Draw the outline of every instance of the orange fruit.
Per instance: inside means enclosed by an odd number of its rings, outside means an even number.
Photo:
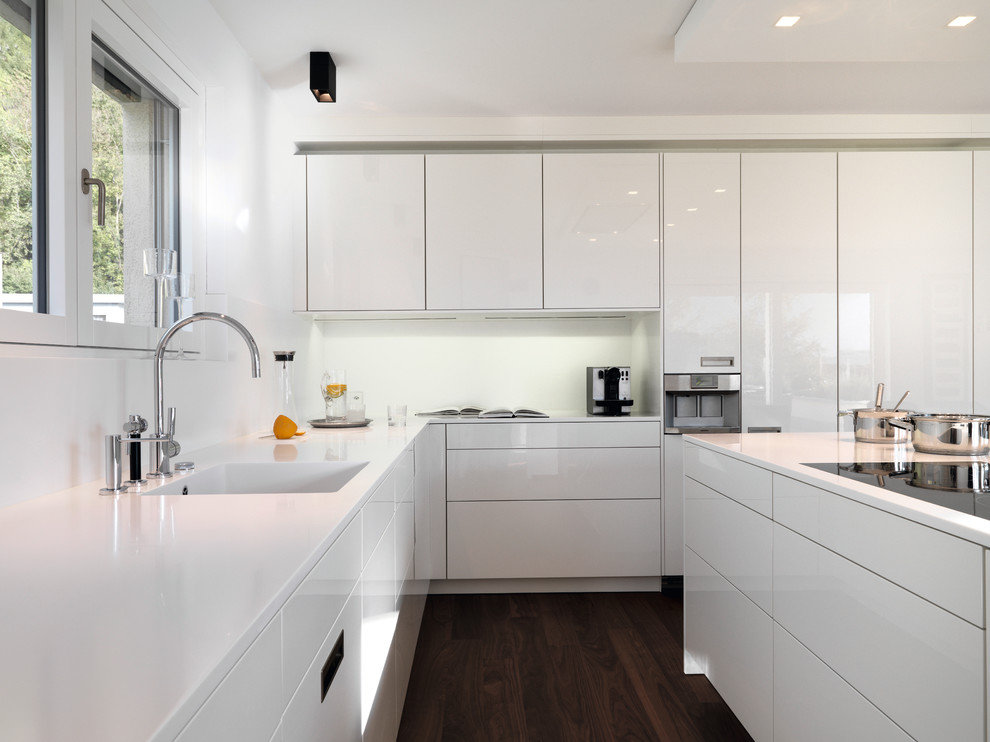
[[[346,384],[328,384],[326,387],[326,395],[328,398],[335,399],[339,398],[343,394],[347,387]]]
[[[277,439],[288,439],[293,437],[298,429],[297,424],[289,418],[283,415],[279,415],[275,420],[273,426],[273,431]]]
[[[306,434],[306,431],[304,430],[298,430],[293,434],[296,436],[301,436]]]

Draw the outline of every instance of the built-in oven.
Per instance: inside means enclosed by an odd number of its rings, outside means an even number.
[[[698,433],[737,433],[741,431],[740,374],[668,374],[664,376],[665,420],[665,434]]]

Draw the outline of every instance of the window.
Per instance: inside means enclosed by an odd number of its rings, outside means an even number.
[[[150,327],[170,325],[174,320],[176,280],[168,278],[178,270],[178,192],[178,109],[95,36],[92,47],[92,95],[91,99],[92,177],[99,179],[105,186],[105,206],[104,225],[97,223],[98,199],[93,199],[93,231],[92,312],[94,320]]]
[[[47,277],[45,256],[44,123],[44,43],[43,4],[28,0],[0,0],[0,278],[0,307],[27,312],[47,312]]]
[[[206,257],[192,248],[203,244],[206,225],[203,203],[205,159],[202,155],[205,116],[204,89],[125,0],[0,0],[0,342],[128,348],[154,348],[162,329],[193,310],[191,273],[202,272]],[[96,225],[96,209],[101,188],[105,187],[106,224]],[[194,351],[200,332],[184,337],[183,348]]]

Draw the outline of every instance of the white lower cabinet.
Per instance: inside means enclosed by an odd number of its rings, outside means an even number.
[[[490,579],[659,577],[661,548],[660,485],[661,472],[660,423],[655,421],[565,422],[447,424],[446,541],[447,579]]]
[[[769,519],[691,479],[685,479],[685,542],[736,588],[769,615],[772,611],[772,523]]]
[[[282,721],[283,737],[286,742],[315,742],[331,739],[335,742],[362,742],[361,720],[360,678],[361,666],[361,594],[356,590],[347,601],[339,617],[284,712]]]
[[[773,639],[773,733],[775,742],[909,742],[912,738],[785,630],[775,623]]]
[[[684,623],[685,673],[704,673],[756,742],[770,742],[772,738],[772,696],[773,621],[767,614],[740,592],[688,546],[685,551],[684,596]]]
[[[984,740],[984,631],[780,525],[775,525],[773,548],[774,570],[774,619],[917,740]]]
[[[416,529],[415,466],[412,446],[403,452],[364,505],[175,740],[181,742],[228,740],[267,742],[391,742],[395,740],[430,580],[415,578],[414,559],[419,539],[428,537]],[[428,554],[429,542],[421,545]]]
[[[958,538],[687,441],[684,446],[685,532],[685,672],[705,674],[754,738],[788,742],[901,740],[971,742],[986,739],[986,670],[988,663],[984,628],[984,548]],[[758,514],[751,505],[767,511],[773,518]]]
[[[448,502],[448,578],[454,579],[618,577],[654,576],[659,573],[659,500],[637,500],[529,501],[503,502]]]

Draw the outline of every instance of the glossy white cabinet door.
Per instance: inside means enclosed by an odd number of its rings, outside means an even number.
[[[335,742],[361,742],[362,736],[360,706],[361,680],[360,676],[361,664],[361,595],[357,590],[347,601],[339,618],[332,628],[283,714],[283,742],[320,742],[331,739]],[[334,659],[340,660],[332,676],[327,664]],[[328,683],[324,694],[324,682]]]
[[[664,335],[664,369],[666,373],[736,372],[740,367],[740,155],[732,153],[666,153],[664,157],[663,215]],[[715,359],[731,359],[732,366],[711,366],[730,362]]]
[[[837,298],[836,153],[745,153],[741,155],[742,427],[779,427],[782,432],[835,431],[837,426]]]
[[[684,617],[685,673],[704,673],[756,742],[771,742],[773,709],[773,620],[727,581],[691,549],[685,548]]]
[[[780,626],[775,624],[773,650],[773,742],[882,742],[911,742],[911,738],[894,723]]]
[[[285,704],[289,701],[314,658],[314,654],[323,643],[348,599],[361,573],[361,518],[359,514],[350,523],[282,608],[283,633],[282,641],[283,693]]]
[[[978,626],[984,626],[983,573],[984,548],[976,544],[778,474],[773,474],[773,509],[775,521]]]
[[[382,155],[312,155],[307,157],[307,306],[309,310],[421,310],[425,308],[425,254],[424,159],[423,155],[386,154]]]
[[[634,153],[544,154],[544,307],[552,308],[660,308],[660,246],[659,213],[660,163],[658,154]]]
[[[678,435],[665,435],[662,449],[663,463],[663,486],[661,494],[662,514],[662,540],[663,552],[662,575],[667,576],[684,575],[684,520],[683,516],[684,496],[683,461],[683,437]]]
[[[580,500],[572,501],[454,502],[448,503],[448,578],[453,579],[612,577],[657,576],[660,568],[659,500]]]
[[[227,739],[248,742],[268,742],[279,723],[283,708],[281,688],[281,614],[269,623],[178,736],[175,742],[213,742]]]
[[[446,579],[446,424],[431,424],[418,434],[415,440],[415,575],[417,580]]]
[[[393,651],[393,642],[398,620],[396,605],[396,576],[395,527],[393,519],[388,525],[375,547],[362,575],[361,670],[361,703],[362,729],[397,729]],[[390,739],[394,740],[396,734],[393,730]],[[382,738],[389,739],[387,731]]]
[[[769,519],[689,478],[685,478],[684,523],[684,544],[701,557],[722,576],[768,614],[772,616],[772,523]]]
[[[974,742],[984,739],[985,700],[984,631],[776,523],[773,547],[774,578],[773,619],[913,737],[921,742],[932,741]]]
[[[447,456],[447,500],[452,501],[623,499],[660,499],[661,457],[659,448],[599,448],[595,449],[528,449],[451,450]]]
[[[738,502],[769,518],[773,511],[772,486],[772,472],[757,466],[723,454],[686,442],[684,446],[683,462],[685,475]]]
[[[889,394],[897,396],[910,389],[909,409],[941,412],[971,412],[973,405],[973,273],[973,177],[971,152],[844,152],[839,154],[839,311],[840,409],[859,407],[873,400],[877,382],[886,382]]]
[[[540,154],[507,153],[503,154],[431,154],[426,156],[426,308],[441,310],[468,309],[534,309],[543,307],[542,158]]]
[[[564,423],[544,422],[522,423],[460,423],[447,425],[447,449],[520,448],[531,448],[655,447],[661,445],[661,423],[648,421],[633,421],[626,419],[607,422],[582,422]]]
[[[981,288],[974,293],[974,411],[979,414],[990,414],[990,293],[983,289],[990,284],[990,151],[977,151],[973,153],[974,163],[974,253],[973,257],[974,285]]]

